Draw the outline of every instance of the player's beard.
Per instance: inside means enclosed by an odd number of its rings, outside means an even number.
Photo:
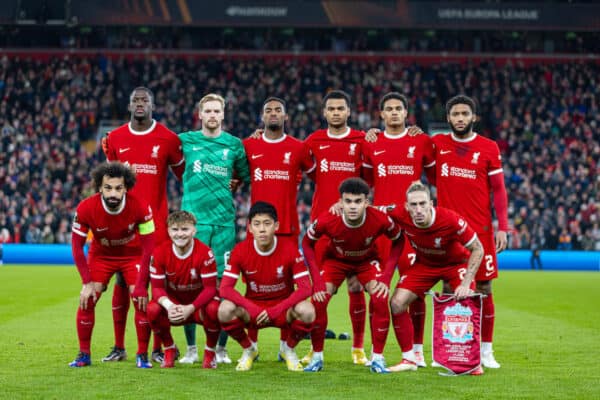
[[[346,126],[346,121],[343,121],[339,123],[328,123],[329,127],[336,129],[340,129]]]
[[[267,123],[266,128],[270,131],[280,131],[283,129],[283,125],[279,123],[272,122],[268,124]]]
[[[102,196],[102,198],[105,204],[109,209],[113,211],[118,209],[121,205],[123,200],[123,198],[120,199],[115,197],[106,197]]]
[[[463,129],[458,129],[453,125],[451,123],[451,128],[453,132],[456,136],[463,137],[468,135],[471,131],[473,127],[475,121],[471,121],[470,123],[466,125]]]

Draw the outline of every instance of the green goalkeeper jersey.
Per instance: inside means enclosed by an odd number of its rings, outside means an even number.
[[[205,137],[201,131],[191,131],[179,134],[182,144],[182,149],[185,161],[185,170],[183,176],[183,188],[182,209],[193,213],[196,217],[199,225],[235,226],[235,208],[230,187],[230,182],[235,171],[237,178],[249,183],[249,172],[244,147],[240,139],[224,131],[216,138]]]

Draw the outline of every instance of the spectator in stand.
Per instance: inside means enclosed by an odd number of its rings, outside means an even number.
[[[600,87],[594,83],[600,72],[599,64],[573,61],[545,65],[487,62],[418,64],[402,65],[385,59],[364,57],[348,63],[290,58],[227,58],[216,61],[186,61],[177,57],[131,60],[124,58],[59,57],[46,60],[3,56],[0,60],[0,213],[4,213],[14,242],[23,241],[27,229],[38,216],[54,213],[50,226],[57,242],[61,240],[58,232],[61,220],[71,218],[75,205],[89,194],[89,171],[98,163],[93,140],[102,119],[123,120],[129,93],[140,82],[149,82],[156,96],[155,118],[178,132],[197,128],[197,117],[187,111],[200,92],[216,92],[225,94],[228,106],[224,123],[228,130],[245,137],[249,134],[247,126],[257,126],[263,99],[270,94],[287,98],[290,129],[301,139],[322,124],[320,106],[323,94],[330,88],[339,87],[349,92],[357,110],[349,119],[358,128],[376,126],[379,120],[376,99],[383,93],[399,89],[410,98],[412,121],[425,129],[445,118],[441,101],[461,91],[479,99],[481,104],[480,134],[497,140],[503,157],[507,189],[509,193],[509,219],[514,226],[526,225],[530,233],[544,229],[544,249],[558,244],[558,233],[565,229],[572,236],[572,248],[583,248],[582,238],[590,228],[600,250],[600,235],[593,227],[600,219],[599,203],[600,121]],[[388,38],[399,50],[430,49],[435,41],[421,41],[416,37]],[[311,208],[312,187],[303,183],[300,188],[299,217],[305,227]],[[241,227],[246,219],[248,194],[235,195],[241,207],[236,217]],[[169,185],[170,205],[177,209],[181,194],[178,183],[171,181]],[[514,45],[488,39],[481,42],[481,50]],[[369,38],[359,40],[358,50],[372,42]],[[231,47],[243,48],[244,39],[240,38]],[[330,46],[330,41],[322,37],[323,43],[316,47]],[[350,33],[344,42],[355,43]],[[229,45],[230,41],[221,38],[217,42]],[[39,227],[46,226],[45,220],[38,220]],[[312,46],[306,38],[304,48]],[[599,41],[589,41],[597,48]],[[265,41],[256,48],[266,48]]]

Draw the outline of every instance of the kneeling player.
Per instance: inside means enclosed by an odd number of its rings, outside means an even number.
[[[258,354],[255,344],[250,341],[244,328],[249,326],[259,328],[271,326],[288,329],[289,333],[281,353],[290,371],[302,371],[302,367],[293,348],[308,333],[315,318],[314,306],[307,300],[311,293],[309,274],[303,259],[298,250],[290,241],[279,241],[275,235],[278,225],[277,213],[273,205],[265,202],[256,202],[249,211],[249,229],[252,235],[235,246],[225,270],[220,288],[220,295],[224,299],[219,308],[219,320],[223,329],[243,347],[243,353],[236,367],[239,372],[249,370]],[[246,296],[242,295],[234,289],[240,273],[246,283]]]
[[[68,365],[75,367],[83,367],[91,364],[90,351],[90,343],[95,320],[95,308],[97,301],[114,274],[118,272],[122,273],[135,304],[135,322],[138,339],[138,347],[136,362],[138,368],[151,368],[147,353],[150,330],[146,317],[148,274],[148,268],[153,246],[153,237],[154,227],[151,208],[136,197],[126,192],[134,186],[136,180],[133,171],[123,164],[114,162],[99,165],[92,173],[95,189],[99,192],[85,199],[78,205],[72,226],[72,249],[74,260],[83,282],[83,287],[80,293],[80,305],[77,312],[77,327],[80,349],[78,357]],[[83,251],[89,230],[94,233],[87,259]]]
[[[164,346],[164,357],[161,368],[173,368],[176,355],[176,349],[170,329],[170,325],[203,324],[207,339],[202,368],[216,368],[215,349],[220,329],[217,317],[218,306],[216,284],[217,273],[215,259],[211,249],[194,237],[196,233],[196,219],[193,214],[185,211],[176,211],[167,218],[168,233],[171,241],[165,242],[154,250],[150,271],[153,299],[148,306],[147,314],[152,330],[161,340]]]
[[[464,299],[473,292],[473,281],[483,255],[482,245],[474,232],[463,218],[453,211],[440,207],[433,207],[428,187],[419,182],[414,182],[407,190],[405,209],[395,208],[389,212],[390,217],[400,225],[416,252],[416,261],[401,277],[391,300],[392,320],[395,333],[403,355],[402,362],[389,368],[393,372],[417,370],[413,348],[413,327],[411,318],[407,310],[410,303],[420,297],[440,280],[449,281],[457,299]]]
[[[380,266],[375,244],[377,238],[384,235],[393,241],[390,260],[396,261],[402,250],[402,243],[398,240],[401,235],[400,229],[388,216],[376,209],[368,206],[369,187],[361,178],[349,178],[342,182],[339,188],[342,204],[342,216],[335,215],[325,212],[312,224],[303,240],[302,244],[305,256],[310,266],[311,276],[314,282],[313,303],[316,309],[316,320],[311,336],[313,347],[312,359],[304,371],[309,372],[316,372],[323,369],[323,352],[325,333],[327,326],[327,306],[331,297],[346,278],[355,275],[370,295],[371,325],[371,333],[373,348],[371,371],[379,373],[387,373],[383,352],[389,328],[388,287],[391,275],[383,272]],[[326,235],[330,240],[322,267],[322,278],[317,267],[314,247],[318,239]],[[386,268],[392,271],[393,264],[387,265],[389,260],[383,260],[386,264]]]

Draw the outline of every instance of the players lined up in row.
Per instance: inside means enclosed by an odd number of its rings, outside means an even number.
[[[429,182],[437,186],[438,204],[463,213],[466,220],[476,231],[482,242],[484,250],[482,265],[476,278],[477,290],[487,294],[483,306],[482,347],[483,366],[498,368],[491,347],[494,317],[491,282],[497,275],[496,252],[506,247],[506,195],[499,152],[495,143],[476,134],[472,129],[477,116],[475,102],[466,96],[457,96],[447,103],[447,117],[453,133],[432,138],[422,134],[410,136],[405,125],[408,100],[400,93],[389,93],[381,99],[380,108],[385,130],[372,142],[366,141],[364,133],[350,129],[347,124],[350,113],[350,98],[342,91],[332,91],[324,97],[323,114],[327,122],[327,129],[316,131],[302,143],[285,133],[286,103],[278,98],[267,98],[263,107],[264,132],[242,142],[222,130],[224,100],[218,95],[207,95],[199,103],[199,114],[202,124],[201,132],[188,132],[177,136],[152,119],[153,97],[147,88],[137,88],[132,93],[130,101],[131,121],[111,133],[105,147],[108,159],[126,162],[137,172],[138,182],[131,190],[151,204],[157,216],[157,242],[166,240],[166,179],[169,166],[179,176],[183,175],[184,194],[182,208],[197,216],[196,237],[214,249],[220,279],[228,255],[235,242],[234,223],[235,210],[230,190],[230,182],[235,173],[240,180],[251,181],[251,203],[264,200],[273,202],[279,216],[278,240],[296,244],[299,231],[296,205],[298,176],[304,171],[316,182],[311,215],[313,220],[339,198],[337,188],[342,181],[350,177],[364,176],[373,186],[375,205],[404,204],[406,188],[425,171]],[[364,290],[355,274],[349,274],[348,281],[353,338],[352,359],[357,364],[368,363],[363,344],[366,309]],[[116,285],[113,300],[116,344],[106,360],[119,360],[125,357],[123,346],[124,324],[129,302],[126,287]],[[420,294],[410,308],[414,329],[414,351],[407,360],[425,366],[422,349],[425,308]],[[198,360],[192,324],[186,331],[188,351],[182,361]],[[328,240],[322,239],[316,243],[316,261],[321,265],[329,245]],[[490,193],[493,197],[500,228],[494,239],[492,226]],[[381,258],[386,259],[391,247],[389,240],[379,239],[377,245]],[[225,335],[221,335],[217,348],[217,361],[229,361],[223,347]],[[406,244],[401,261],[415,259],[415,250]],[[256,329],[250,329],[250,338],[256,343]],[[288,334],[282,329],[282,346]],[[161,357],[155,341],[155,356]]]
[[[126,165],[116,162],[101,165],[93,172],[97,193],[79,204],[73,226],[73,246],[77,267],[84,283],[80,296],[77,327],[81,351],[71,365],[77,367],[91,365],[90,345],[97,301],[114,273],[122,272],[136,305],[136,328],[138,336],[138,355],[147,353],[150,327],[165,346],[161,367],[174,367],[176,349],[169,326],[193,323],[203,325],[206,335],[203,368],[217,368],[215,346],[222,328],[244,348],[235,370],[248,371],[259,354],[255,344],[249,339],[246,329],[275,326],[286,330],[287,336],[279,352],[291,371],[317,372],[323,369],[323,350],[329,300],[347,276],[355,276],[370,294],[372,353],[370,370],[377,373],[416,370],[412,348],[412,326],[406,310],[409,303],[442,279],[450,283],[457,298],[464,298],[473,292],[475,276],[483,254],[481,243],[463,218],[444,208],[433,208],[428,188],[419,182],[409,186],[405,208],[387,207],[385,213],[368,205],[369,186],[361,178],[347,178],[339,187],[342,205],[342,215],[324,213],[312,224],[302,243],[308,266],[294,243],[277,238],[279,220],[275,206],[261,200],[251,206],[249,214],[249,237],[234,247],[218,291],[215,257],[211,249],[195,237],[197,221],[193,214],[186,211],[173,212],[167,219],[169,240],[154,248],[151,261],[149,248],[154,238],[154,222],[151,208],[135,196],[126,194],[135,182],[135,175]],[[403,351],[403,361],[388,369],[383,356],[390,320],[388,305],[389,285],[405,239],[409,240],[416,251],[414,263],[403,272],[391,301],[395,333]],[[313,342],[313,357],[308,366],[303,367],[293,349],[309,331]],[[380,259],[375,242],[381,237],[388,237],[393,243],[389,259]],[[317,264],[314,247],[320,237],[330,238],[322,264]],[[89,230],[94,235],[87,259],[83,254],[83,247]],[[234,288],[241,274],[246,285],[245,297]],[[147,283],[152,281],[152,301],[148,302]],[[138,356],[138,366],[152,366]]]

